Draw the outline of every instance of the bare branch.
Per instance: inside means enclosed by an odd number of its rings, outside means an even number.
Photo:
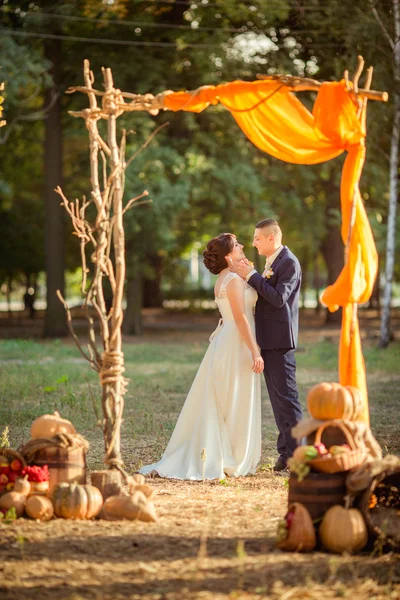
[[[84,60],[84,85],[68,89],[68,93],[83,92],[88,96],[89,107],[81,111],[71,112],[73,116],[83,118],[89,134],[91,189],[90,201],[69,202],[60,188],[56,189],[72,222],[73,232],[80,240],[82,271],[82,292],[85,297],[84,307],[89,333],[88,354],[83,351],[78,339],[70,326],[71,332],[82,354],[92,365],[96,365],[102,387],[103,432],[106,452],[105,461],[108,466],[119,469],[125,477],[120,448],[120,432],[127,381],[124,375],[124,357],[121,349],[122,343],[121,327],[123,320],[122,304],[125,278],[125,240],[122,215],[134,204],[139,205],[142,198],[148,195],[147,191],[132,199],[123,208],[123,197],[126,168],[132,161],[168,123],[157,128],[139,150],[134,153],[129,162],[125,163],[126,141],[126,132],[122,131],[122,138],[118,146],[116,125],[118,116],[129,110],[148,110],[152,115],[159,111],[154,104],[160,103],[166,94],[162,94],[155,98],[149,94],[142,96],[126,95],[114,87],[111,69],[103,69],[104,92],[93,89],[94,77],[88,61]],[[99,322],[101,339],[104,352],[100,355],[96,347],[96,339],[92,309],[96,312]],[[109,281],[112,293],[112,307],[105,304],[104,277]],[[107,136],[103,139],[98,130],[98,119],[104,119],[107,123]],[[96,213],[92,224],[86,218],[86,209],[93,202]],[[91,249],[90,257],[92,276],[88,287],[87,280],[89,254],[85,248],[89,242]],[[133,102],[125,103],[124,96]],[[100,96],[101,107],[96,104]],[[99,166],[99,152],[102,162]],[[66,314],[70,321],[70,312]]]
[[[294,91],[319,91],[322,84],[319,81],[308,78],[304,78],[287,75],[261,75],[261,74],[256,77],[265,80],[273,80],[282,82],[285,86]],[[378,101],[387,102],[388,98],[388,94],[386,91],[382,92],[373,90],[359,89],[358,94],[360,97]],[[353,90],[349,89],[349,96],[356,96]],[[346,79],[346,70],[344,76]],[[348,70],[347,72],[347,78],[348,76]]]
[[[146,148],[157,134],[163,129],[169,125],[168,121],[157,128],[156,129],[142,145],[130,158],[126,164],[126,169],[130,165],[133,160]]]
[[[393,49],[394,51],[395,43],[386,27],[385,26],[374,4],[373,4],[372,0],[369,0],[370,5],[371,7],[371,11],[375,18],[379,26],[391,49],[392,51]]]
[[[122,212],[122,214],[125,214],[134,203],[144,197],[148,195],[150,193],[146,190],[141,194],[133,198],[128,201]]]
[[[360,93],[359,92],[358,83],[364,67],[364,61],[363,57],[359,55],[357,58],[358,58],[358,63],[357,68],[355,74],[353,78],[353,89],[356,94]]]
[[[76,344],[78,349],[84,358],[90,363],[92,368],[98,372],[100,371],[99,365],[89,356],[85,353],[75,332],[73,328],[72,321],[71,313],[67,303],[66,302],[61,293],[60,290],[57,290],[57,295],[60,300],[63,304],[66,311],[67,317],[67,324],[70,332]]]

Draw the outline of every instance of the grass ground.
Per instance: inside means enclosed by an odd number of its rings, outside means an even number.
[[[287,497],[286,478],[271,474],[270,467],[276,456],[274,448],[276,431],[265,389],[263,395],[263,448],[259,472],[253,477],[206,482],[151,481],[156,493],[157,523],[123,522],[69,522],[57,520],[42,525],[24,520],[10,525],[0,525],[0,599],[15,600],[56,598],[61,600],[184,599],[245,599],[262,598],[302,600],[308,598],[400,599],[400,555],[368,552],[358,556],[335,556],[320,552],[304,555],[283,553],[274,549],[275,525],[285,512]],[[88,388],[90,383],[99,410],[97,379],[71,343],[11,340],[0,341],[0,428],[9,424],[12,447],[29,440],[29,427],[35,416],[57,409],[91,442],[87,463],[91,469],[102,467],[103,444]],[[140,465],[157,459],[165,447],[207,344],[208,331],[171,333],[148,335],[139,341],[125,343],[126,376],[130,378],[122,435],[123,456],[128,469],[134,472]],[[399,342],[383,352],[367,341],[363,344],[368,376],[372,429],[385,452],[400,454],[400,436],[398,430]],[[337,380],[337,344],[313,332],[303,332],[297,358],[300,395],[304,402],[307,388],[321,380]]]

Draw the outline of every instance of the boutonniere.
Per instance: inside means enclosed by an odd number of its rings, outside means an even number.
[[[271,268],[267,270],[265,274],[265,278],[267,279],[271,278],[274,274],[274,273]]]

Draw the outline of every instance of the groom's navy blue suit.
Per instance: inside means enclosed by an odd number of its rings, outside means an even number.
[[[298,305],[301,282],[301,269],[298,259],[285,245],[271,266],[272,275],[268,279],[257,273],[253,273],[247,282],[258,292],[255,314],[256,336],[264,362],[264,374],[270,399],[279,433],[277,444],[277,448],[279,455],[286,459],[291,456],[297,444],[290,434],[291,429],[302,417],[302,411],[298,398],[298,393],[296,381],[296,366],[294,352],[297,345],[298,333]]]

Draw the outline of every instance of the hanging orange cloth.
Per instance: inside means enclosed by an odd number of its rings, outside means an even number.
[[[345,266],[335,283],[327,288],[321,298],[332,312],[343,306],[343,316],[339,355],[339,381],[344,385],[353,385],[361,389],[365,402],[364,421],[369,423],[368,402],[365,369],[361,346],[359,327],[355,307],[369,299],[377,273],[377,254],[370,226],[358,187],[365,158],[365,102],[362,116],[357,114],[358,106],[346,89],[345,81],[322,83],[311,113],[285,85],[276,80],[262,80],[251,82],[236,81],[218,86],[205,86],[193,92],[175,92],[164,95],[164,106],[174,111],[183,110],[199,113],[210,105],[222,104],[229,110],[246,136],[261,150],[283,161],[299,164],[318,164],[339,156],[344,150],[349,151],[343,169],[341,185],[342,237],[344,244],[348,246]],[[355,202],[354,220],[349,237],[353,198]]]

